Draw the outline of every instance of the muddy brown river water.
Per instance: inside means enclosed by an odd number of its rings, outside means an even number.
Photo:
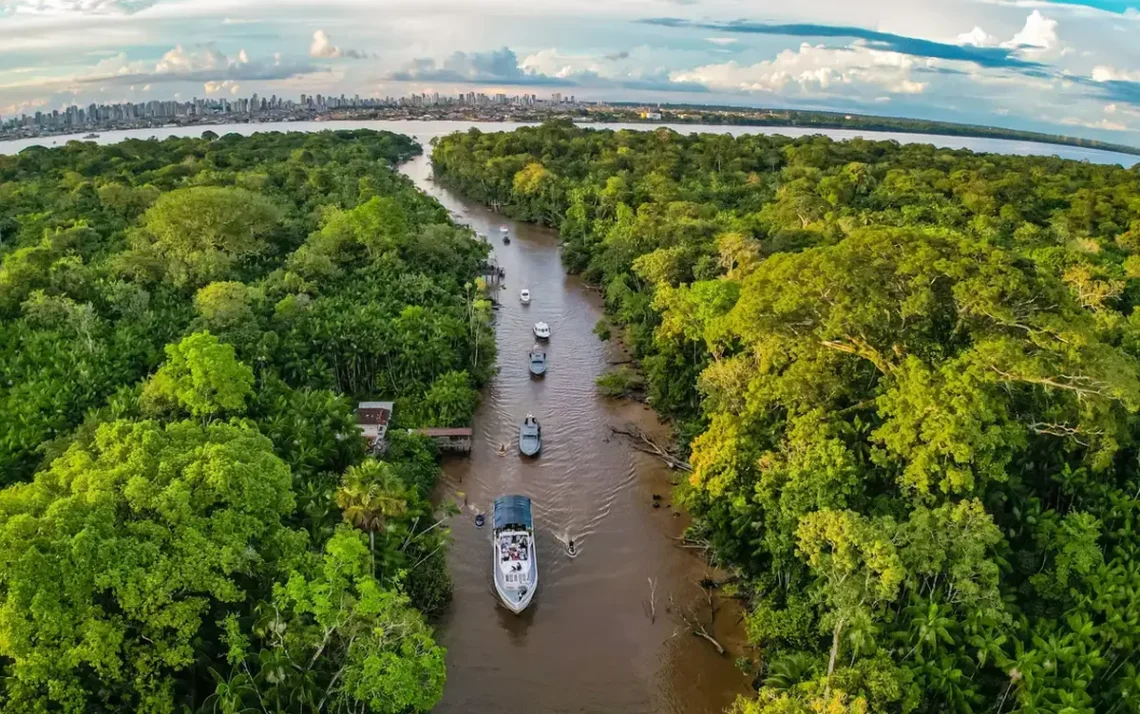
[[[489,236],[505,279],[495,323],[498,349],[498,374],[486,389],[475,419],[475,444],[470,457],[445,462],[444,497],[470,504],[452,523],[453,542],[449,558],[455,589],[454,601],[438,632],[447,650],[448,682],[438,712],[473,714],[510,712],[717,713],[747,688],[748,680],[734,667],[732,654],[718,655],[711,644],[690,634],[678,612],[708,619],[708,605],[697,583],[708,571],[702,560],[670,538],[682,533],[684,517],[672,515],[670,482],[679,475],[609,432],[611,425],[634,424],[648,430],[661,430],[654,414],[642,405],[609,400],[598,395],[594,383],[619,348],[601,342],[592,331],[603,314],[599,296],[563,270],[555,232],[507,220],[434,184],[426,155],[404,165],[404,172],[474,229]],[[536,525],[540,584],[533,604],[519,617],[497,604],[490,577],[491,555],[490,527],[475,528],[474,513],[489,510],[495,496],[517,492],[532,497]],[[527,363],[534,322],[541,320],[552,326],[548,347],[549,370],[544,379],[531,379]],[[543,451],[537,460],[522,459],[517,451],[518,422],[532,412],[543,426]],[[738,611],[726,604],[717,614],[717,636],[729,641],[737,629]],[[573,537],[579,550],[577,558],[567,558],[564,542]],[[501,244],[499,226],[509,226],[512,244]],[[532,304],[522,305],[518,296],[524,286],[532,292]],[[650,581],[655,587],[656,619],[650,617]],[[662,496],[662,507],[652,508],[654,493]],[[506,444],[507,456],[498,455],[499,444]]]

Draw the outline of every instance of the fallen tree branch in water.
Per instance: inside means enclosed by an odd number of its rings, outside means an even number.
[[[685,536],[668,536],[672,540],[677,541],[676,546],[680,548],[707,551],[711,550],[711,545],[706,542],[702,541],[693,540]]]
[[[686,615],[681,609],[677,608],[678,615],[694,636],[704,639],[714,646],[720,655],[724,655],[726,651],[724,647],[710,634],[703,623],[701,623],[699,617]],[[675,605],[671,596],[669,601]]]
[[[656,588],[656,581],[651,578],[647,578],[649,583],[650,592],[649,603],[649,614],[651,622],[655,624],[656,616],[655,602],[656,598],[655,594]]]
[[[670,468],[679,469],[690,472],[693,470],[691,465],[664,447],[638,427],[631,425],[624,429],[610,425],[611,433],[626,436],[632,443],[633,448],[644,453],[656,456],[666,463]]]

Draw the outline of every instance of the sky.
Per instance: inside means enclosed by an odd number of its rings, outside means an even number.
[[[833,110],[983,124],[1067,134],[1140,146],[1140,0],[878,0],[869,3],[846,0],[279,0],[0,0],[0,117],[79,104],[201,97],[332,95],[399,96],[417,92],[560,93],[589,99]]]

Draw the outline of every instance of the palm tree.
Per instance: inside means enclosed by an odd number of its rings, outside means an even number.
[[[405,514],[408,510],[407,493],[406,487],[387,463],[369,458],[357,466],[349,467],[336,494],[336,502],[342,510],[344,519],[355,527],[368,533],[374,568],[375,533],[384,527],[388,518]]]
[[[817,669],[819,659],[806,652],[798,651],[775,658],[769,665],[767,675],[763,686],[781,690],[789,690],[798,683],[812,679]]]

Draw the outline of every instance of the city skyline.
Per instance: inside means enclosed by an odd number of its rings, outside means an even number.
[[[459,106],[488,107],[511,105],[520,107],[547,106],[573,106],[577,104],[575,96],[555,92],[541,99],[537,94],[509,95],[505,93],[488,94],[475,91],[450,95],[437,92],[413,94],[399,97],[363,97],[358,93],[351,95],[300,94],[296,99],[271,95],[265,98],[254,92],[250,97],[193,97],[187,101],[154,99],[143,102],[91,103],[85,107],[74,105],[48,111],[38,110],[8,117],[0,116],[0,137],[20,134],[20,130],[28,130],[25,135],[32,136],[44,131],[55,133],[63,130],[99,127],[137,120],[200,118],[215,116],[245,115],[252,118],[260,114],[270,115],[296,111],[320,113],[342,109],[368,109],[408,107]]]
[[[69,106],[225,99],[327,93],[373,99],[420,94],[573,94],[581,100],[682,103],[824,110],[984,124],[1140,145],[1140,12],[1127,0],[956,0],[952,2],[886,0],[870,6],[811,0],[793,7],[736,0],[553,0],[538,5],[511,0],[390,0],[266,1],[223,4],[218,0],[0,0],[0,118],[63,111]]]

